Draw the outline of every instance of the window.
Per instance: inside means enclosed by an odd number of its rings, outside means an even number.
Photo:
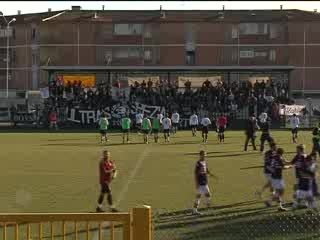
[[[152,57],[151,56],[152,52],[151,54],[151,50],[146,50],[144,53],[144,59],[148,61],[149,59],[150,61]]]
[[[254,35],[261,34],[263,35],[268,33],[268,24],[262,23],[241,23],[240,26],[240,34],[245,35]]]
[[[236,25],[233,25],[232,28],[232,36],[233,40],[234,38],[238,38],[238,29]]]
[[[32,40],[35,40],[36,36],[36,29],[34,28],[32,28]]]
[[[278,25],[274,24],[271,24],[270,27],[270,38],[273,39],[278,37]]]
[[[37,57],[35,53],[32,53],[32,65],[37,65]]]
[[[11,37],[13,33],[12,28],[8,28],[10,29],[8,31],[5,27],[5,29],[0,29],[0,38],[3,38],[8,36],[8,34],[10,38]]]
[[[112,61],[112,52],[110,51],[106,51],[105,54],[105,63],[108,65],[110,65]]]
[[[241,50],[240,53],[240,58],[253,58],[255,56],[254,51],[254,49],[249,49],[245,50]]]
[[[130,47],[132,48],[120,48],[115,51],[114,56],[116,58],[138,58],[142,55],[140,53],[140,49],[135,47]]]
[[[276,52],[273,48],[272,50],[270,50],[269,56],[269,60],[273,62],[277,61],[276,60]]]
[[[15,39],[16,37],[16,33],[15,28],[12,28],[12,38]]]
[[[255,57],[267,57],[268,53],[267,55],[267,52],[261,52],[263,51],[259,52],[255,52]]]
[[[151,38],[152,37],[151,30],[151,26],[149,25],[144,25],[144,38]]]
[[[129,47],[129,55],[128,53],[129,57],[134,58],[139,58],[140,56],[140,49],[135,47],[131,47],[130,49]]]
[[[232,62],[237,62],[238,58],[238,53],[237,55],[238,51],[237,49],[233,49],[232,52]]]
[[[194,65],[195,63],[195,52],[193,51],[187,51],[186,54],[186,64],[189,65]]]
[[[186,43],[194,44],[195,43],[196,29],[196,25],[192,23],[186,23],[185,26],[185,39]]]
[[[114,24],[114,34],[117,35],[141,35],[142,33],[142,24]]]
[[[123,48],[119,48],[121,49],[117,49],[114,54],[114,57],[117,58],[128,58],[129,55],[128,50],[129,49]]]
[[[16,61],[16,51],[14,48],[11,53],[11,62],[13,65]]]

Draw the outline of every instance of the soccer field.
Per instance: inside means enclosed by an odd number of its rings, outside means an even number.
[[[0,212],[91,212],[95,210],[99,190],[98,177],[98,165],[102,149],[110,150],[113,158],[116,162],[119,173],[112,186],[114,201],[119,209],[125,211],[142,204],[151,205],[155,216],[156,239],[269,239],[275,228],[275,222],[285,217],[289,218],[293,213],[278,213],[275,207],[266,209],[262,200],[256,198],[254,192],[264,184],[262,169],[263,162],[260,153],[251,151],[251,145],[248,152],[243,152],[244,133],[240,131],[227,131],[225,143],[218,144],[216,132],[210,132],[208,144],[202,144],[200,134],[193,138],[190,131],[181,131],[171,138],[171,143],[164,143],[162,135],[159,144],[152,143],[147,145],[143,144],[143,137],[133,132],[131,143],[123,145],[121,135],[117,133],[110,134],[110,142],[104,146],[99,143],[99,134],[92,133],[1,133],[0,138],[1,179],[0,184],[1,193],[0,204]],[[209,168],[219,179],[210,179],[210,185],[213,193],[212,208],[202,210],[204,215],[200,217],[189,216],[189,212],[194,202],[195,189],[193,173],[199,150],[207,150]],[[273,135],[280,147],[285,148],[285,156],[289,161],[295,153],[295,145],[291,143],[291,133],[287,131],[273,131]],[[287,190],[285,194],[285,201],[292,201],[293,169],[288,169],[284,174]],[[307,151],[311,151],[311,131],[301,131],[298,142],[307,144]],[[304,230],[293,229],[292,236],[298,237]],[[280,239],[282,230],[278,228],[279,233],[271,239]],[[243,236],[236,232],[245,230]],[[299,210],[295,219],[302,215]]]

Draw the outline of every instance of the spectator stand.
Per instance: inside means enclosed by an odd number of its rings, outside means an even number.
[[[126,109],[135,102],[142,104],[166,109],[166,112],[171,113],[176,109],[184,120],[183,127],[188,127],[187,120],[193,112],[197,112],[200,117],[209,116],[216,117],[222,113],[226,114],[233,126],[232,120],[236,120],[238,127],[242,127],[239,120],[247,119],[250,113],[259,114],[266,111],[273,121],[279,121],[279,103],[290,103],[288,88],[288,82],[275,79],[279,74],[273,74],[272,70],[278,66],[272,66],[267,69],[241,67],[237,66],[232,68],[220,67],[181,66],[176,69],[169,67],[107,67],[76,67],[53,67],[44,67],[44,70],[48,71],[50,76],[49,89],[50,95],[46,104],[57,111],[60,119],[67,122],[70,109],[76,108],[82,110],[102,111],[108,108],[112,108],[114,104],[119,104]],[[106,77],[105,81],[96,82],[97,72],[104,72]],[[290,67],[278,67],[278,71],[288,74]],[[238,72],[238,80],[230,76]],[[70,76],[80,76],[77,79],[70,80]],[[69,76],[69,81],[66,80],[65,76]]]

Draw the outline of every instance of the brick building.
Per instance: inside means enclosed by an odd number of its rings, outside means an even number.
[[[102,10],[94,11],[82,10],[78,7],[74,7],[70,10],[30,14],[21,14],[5,17],[10,20],[14,16],[17,20],[7,33],[4,19],[0,18],[0,61],[0,86],[3,90],[6,86],[6,38],[9,33],[10,45],[10,70],[9,89],[37,89],[48,82],[48,73],[41,68],[62,69],[81,68],[85,70],[97,68],[111,71],[96,73],[97,81],[111,80],[119,76],[115,69],[135,68],[143,70],[152,69],[154,75],[165,75],[160,69],[170,68],[170,80],[176,80],[190,69],[188,74],[192,74],[193,69],[203,69],[194,75],[212,76],[220,76],[225,81],[242,81],[250,79],[267,78],[279,81],[289,81],[290,89],[294,94],[320,94],[320,82],[317,78],[320,74],[320,63],[318,59],[320,52],[320,13],[295,10],[251,10],[191,11],[114,11]],[[175,68],[185,70],[174,72]],[[145,70],[144,75],[152,74]]]

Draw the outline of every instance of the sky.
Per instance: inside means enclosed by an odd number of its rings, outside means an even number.
[[[55,11],[71,9],[71,6],[80,6],[86,10],[102,10],[102,5],[105,5],[105,9],[112,10],[158,10],[162,4],[162,9],[167,10],[212,10],[221,9],[224,4],[226,9],[246,9],[250,10],[259,9],[280,9],[280,5],[283,5],[283,9],[298,9],[312,11],[317,8],[320,13],[320,1],[209,1],[205,2],[197,1],[155,1],[151,2],[145,1],[71,1],[39,1],[35,2],[31,1],[0,1],[0,10],[5,15],[13,15],[17,14],[18,10],[21,10],[22,14],[40,12],[46,12],[50,8]]]

